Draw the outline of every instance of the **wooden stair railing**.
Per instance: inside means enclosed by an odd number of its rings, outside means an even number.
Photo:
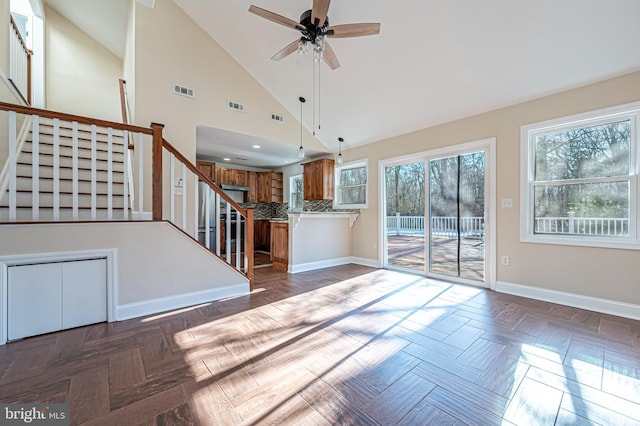
[[[0,223],[11,223],[145,220],[168,221],[208,249],[232,267],[247,277],[253,290],[253,209],[245,209],[233,201],[214,183],[207,178],[187,159],[163,137],[163,125],[153,123],[149,128],[0,102],[0,114],[8,117],[8,134],[0,134],[0,144],[8,144],[8,156],[4,169],[6,176],[0,176],[0,184],[6,177],[8,189],[0,191]],[[128,208],[129,180],[126,171],[130,164],[135,169],[133,186],[137,187],[138,217]],[[24,148],[18,146],[17,128],[29,119],[31,131]],[[135,155],[130,161],[127,153],[129,135],[134,135]],[[204,242],[200,237],[199,220],[203,213],[214,213],[205,219]],[[203,189],[206,199],[216,203],[200,209],[199,194]],[[145,187],[151,188],[151,200],[144,200]],[[171,185],[163,185],[163,178],[171,175]],[[187,208],[187,198],[194,200],[191,209]],[[163,211],[163,204],[170,204],[169,211]],[[181,186],[176,187],[176,169]],[[235,228],[231,223],[231,217],[235,217]],[[179,202],[182,210],[175,208]],[[209,226],[214,216],[213,228]],[[212,242],[210,232],[214,233]]]
[[[27,46],[22,36],[14,19],[10,15],[9,54],[9,80],[19,94],[27,105],[31,105],[32,98],[31,94],[32,90],[31,73],[31,60],[33,53]]]

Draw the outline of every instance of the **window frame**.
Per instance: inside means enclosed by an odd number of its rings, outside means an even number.
[[[369,176],[368,159],[363,159],[337,165],[334,166],[334,192],[333,209],[364,209],[368,208],[368,202],[369,198],[368,194],[369,184]],[[340,187],[340,175],[341,171],[351,169],[361,168],[362,166],[365,169],[366,181],[363,185],[357,185],[365,187],[365,203],[349,204],[343,203],[339,201]]]
[[[520,242],[593,247],[627,249],[640,250],[640,235],[639,231],[640,219],[639,205],[640,201],[640,102],[631,103],[530,124],[521,126],[520,142],[521,156],[520,166],[521,170],[520,187]],[[535,138],[540,135],[611,123],[630,120],[631,139],[629,172],[628,176],[629,188],[629,238],[556,234],[538,234],[534,233],[535,181]],[[587,183],[606,180],[607,178],[566,179],[566,184]]]
[[[304,207],[304,181],[303,174],[296,174],[298,175],[293,175],[289,177],[289,211],[302,211]],[[301,187],[302,189],[300,193],[302,196],[302,205],[299,207],[293,207],[293,193],[294,195],[293,189],[295,185],[295,180],[300,179],[302,185]]]

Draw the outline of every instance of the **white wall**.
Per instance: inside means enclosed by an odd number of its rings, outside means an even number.
[[[128,305],[153,300],[241,285],[248,291],[248,283],[246,279],[171,225],[164,222],[133,223],[106,223],[65,225],[61,224],[37,225],[3,225],[0,229],[0,256],[52,253],[87,250],[116,249],[117,305]]]
[[[351,255],[351,238],[352,230],[350,226],[350,219],[348,215],[294,214],[289,214],[289,272],[295,272],[312,269],[333,264],[345,263]]]
[[[196,24],[172,1],[157,1],[153,9],[136,4],[135,23],[135,93],[136,102],[135,109],[136,123],[147,127],[151,121],[165,124],[164,136],[189,159],[195,163],[196,154],[196,125],[202,125],[295,145],[299,144],[300,132],[299,121],[288,113],[258,82]],[[176,83],[195,89],[195,99],[173,94],[172,87]],[[304,137],[306,148],[324,151],[324,147],[308,132]],[[246,108],[244,114],[226,108],[228,99],[244,103]],[[285,118],[284,123],[273,122],[271,112],[282,112]]]
[[[46,23],[46,96],[48,109],[112,121],[121,122],[120,99],[118,81],[122,77],[123,65],[120,59],[53,9],[45,5]]]

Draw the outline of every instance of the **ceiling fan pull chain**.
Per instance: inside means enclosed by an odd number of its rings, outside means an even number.
[[[321,128],[321,67],[319,63],[318,65],[318,128],[318,132]]]

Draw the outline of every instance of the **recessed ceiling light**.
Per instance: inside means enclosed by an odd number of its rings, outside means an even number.
[[[257,145],[253,145],[252,148],[255,149],[260,149],[261,147],[262,146],[255,144]]]
[[[226,157],[222,159],[225,161],[231,161],[231,159]]]

